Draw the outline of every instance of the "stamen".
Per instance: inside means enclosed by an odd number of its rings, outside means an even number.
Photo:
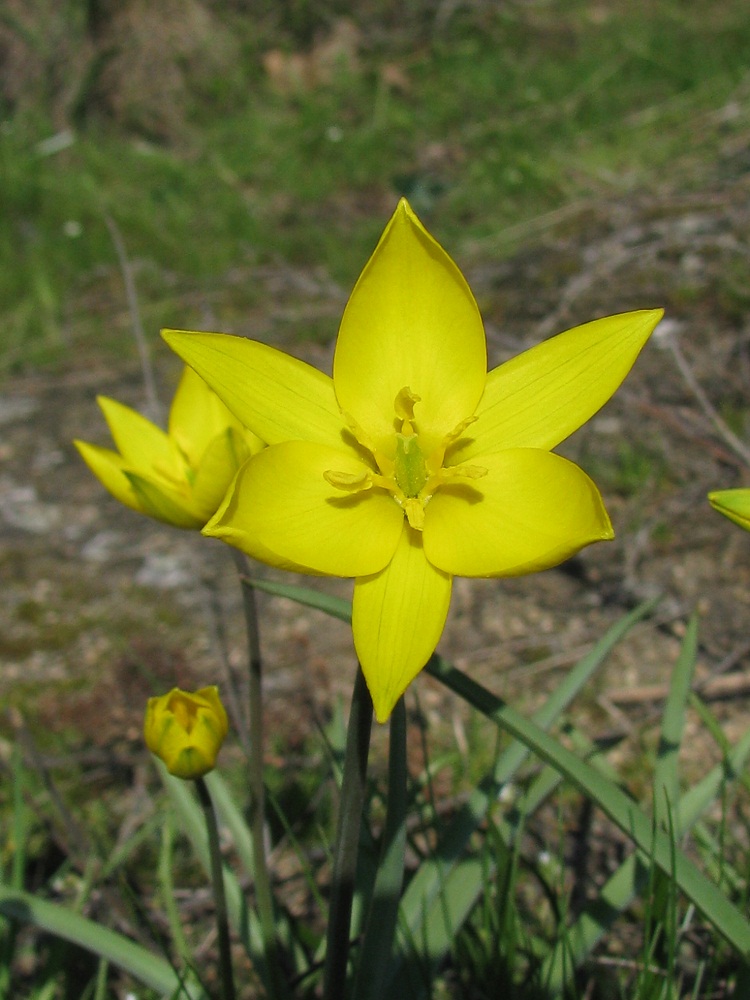
[[[362,492],[371,488],[373,484],[371,474],[368,470],[364,469],[360,472],[354,473],[347,473],[330,470],[323,473],[324,479],[335,488],[343,492],[352,493]]]
[[[425,514],[423,502],[417,498],[407,498],[402,504],[409,524],[414,530],[422,531],[424,527]]]
[[[446,453],[450,447],[458,441],[462,436],[467,427],[477,420],[476,416],[470,416],[461,421],[454,429],[445,436],[436,450],[430,454],[427,462],[428,468],[432,471],[436,472],[442,468]]]
[[[462,420],[445,438],[446,448],[451,444],[452,444],[462,436],[467,427],[476,421],[477,417],[473,415]]]
[[[441,467],[437,472],[430,476],[422,491],[422,496],[427,502],[440,486],[463,480],[476,480],[482,478],[488,474],[488,469],[479,466],[469,465]]]
[[[488,470],[483,467],[471,465],[446,466],[441,470],[443,475],[446,480],[457,479],[478,479],[482,478],[488,474]]]
[[[371,453],[375,453],[375,448],[372,442],[364,431],[354,418],[347,412],[342,410],[342,416],[349,430],[359,444],[365,449]]]

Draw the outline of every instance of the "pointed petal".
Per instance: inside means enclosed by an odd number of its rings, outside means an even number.
[[[558,564],[592,542],[611,539],[613,531],[601,497],[594,483],[577,465],[555,454],[535,449],[515,449],[486,456],[476,456],[476,464],[489,470],[486,476],[471,483],[440,488],[426,507],[423,537],[426,557],[445,572],[466,576],[508,576],[536,572]]]
[[[115,445],[129,467],[146,473],[150,470],[156,470],[168,478],[183,479],[185,475],[185,464],[175,444],[162,429],[133,409],[108,397],[98,396],[97,401],[104,415]]]
[[[422,398],[415,408],[415,419],[421,434],[434,435],[440,440],[473,412],[482,394],[486,370],[486,344],[482,321],[472,293],[457,266],[421,225],[405,200],[401,201],[357,282],[345,310],[336,346],[333,371],[336,394],[341,407],[376,441],[393,435],[394,405],[397,394],[406,387]]]
[[[126,473],[129,467],[118,453],[80,440],[74,440],[74,444],[87,466],[94,475],[110,493],[114,497],[124,505],[141,513],[145,513]]]
[[[166,483],[154,482],[134,472],[121,456],[115,452],[76,439],[74,444],[93,474],[118,501],[137,512],[179,527],[195,529],[202,527],[204,521],[181,496],[172,493]]]
[[[238,469],[251,454],[245,442],[242,428],[227,427],[212,440],[205,449],[192,486],[192,502],[195,509],[203,514],[201,527],[207,522],[218,510]]]
[[[335,396],[331,379],[313,367],[267,345],[239,337],[221,334],[166,330],[161,334],[171,348],[207,382],[241,423],[270,445],[288,440],[314,441],[335,446],[341,443],[344,424]]]
[[[224,504],[204,529],[204,533],[220,538],[260,560],[282,568],[293,566],[307,572],[347,577],[359,576],[379,571],[390,559],[400,536],[404,513],[389,494],[377,489],[354,495],[342,493],[326,481],[324,474],[331,471],[357,476],[368,470],[346,451],[315,444],[295,441],[269,447],[244,464]]]
[[[708,493],[708,500],[712,507],[736,524],[746,530],[750,530],[750,489],[745,488],[727,489]]]
[[[213,440],[231,426],[240,425],[216,394],[198,374],[186,364],[174,396],[169,416],[169,434],[177,444],[193,467],[197,467],[206,449]]]
[[[162,522],[185,529],[201,529],[206,519],[200,512],[196,511],[186,498],[135,473],[128,472],[128,476],[142,512]]]
[[[429,563],[423,552],[421,535],[405,523],[393,560],[379,573],[356,580],[354,589],[352,623],[355,647],[372,697],[376,717],[379,722],[385,722],[408,685],[425,665],[437,646],[448,614],[452,578]]]
[[[477,420],[466,432],[467,443],[455,451],[453,461],[462,462],[479,453],[505,448],[554,448],[600,409],[613,394],[630,370],[642,348],[663,314],[662,309],[626,313],[600,319],[569,330],[531,348],[490,372],[483,397],[477,409]]]

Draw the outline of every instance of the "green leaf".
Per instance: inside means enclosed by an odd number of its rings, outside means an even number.
[[[178,973],[163,959],[154,955],[139,944],[72,911],[68,907],[38,898],[26,892],[0,887],[0,911],[7,917],[30,924],[83,948],[120,967],[142,983],[164,996],[177,996],[200,1000],[205,997],[203,990],[195,984],[181,979]]]
[[[680,793],[679,782],[678,757],[684,730],[686,708],[690,695],[696,662],[698,626],[697,616],[693,615],[690,621],[681,647],[680,654],[672,672],[668,695],[663,714],[654,778],[654,795],[658,817],[664,812],[675,808]]]
[[[649,858],[642,854],[636,853],[627,858],[601,889],[596,899],[588,903],[575,922],[545,961],[542,979],[552,995],[561,992],[573,969],[581,964],[621,914],[646,887],[649,880]],[[750,730],[728,751],[726,760],[712,769],[706,776],[682,795],[673,810],[675,836],[679,839],[694,827],[702,813],[712,805],[724,784],[742,774],[750,754]],[[684,641],[686,649],[693,644],[694,637],[689,630]]]
[[[474,865],[460,861],[473,834],[484,820],[491,805],[532,752],[523,742],[514,741],[500,756],[491,775],[471,794],[440,839],[431,858],[423,862],[407,888],[402,901],[399,941],[400,956],[394,966],[391,983],[401,974],[399,970],[415,953],[422,967],[434,967],[449,953],[457,932],[484,891],[486,883],[486,872]],[[535,724],[546,729],[554,723],[629,630],[652,611],[658,602],[653,600],[643,603],[617,622],[582,660],[572,668],[534,716]],[[514,833],[508,824],[497,819],[499,831],[509,844]],[[530,801],[527,808],[537,808]]]
[[[330,616],[351,623],[351,602],[334,596],[325,594],[305,587],[252,577],[248,580],[254,588],[278,596],[285,597],[301,605],[306,606],[322,611]]]
[[[214,770],[205,776],[205,780],[220,818],[229,830],[236,850],[246,874],[252,879],[254,876],[253,843],[252,832],[241,811],[237,806],[231,791],[218,771]]]
[[[175,829],[174,816],[172,810],[168,809],[162,825],[161,845],[158,864],[159,892],[170,929],[171,940],[175,950],[185,964],[192,964],[193,956],[185,935],[175,899],[173,876],[174,866],[174,857],[173,848]]]
[[[679,887],[731,945],[746,959],[750,955],[750,923],[710,880],[706,878],[674,844],[668,834],[654,827],[651,818],[619,788],[554,740],[532,722],[524,718],[490,692],[435,655],[426,668],[433,676],[488,717],[504,730],[527,745],[536,755],[560,771],[571,784],[588,797],[668,876],[673,873]]]
[[[190,787],[192,783],[172,776],[159,760],[154,761],[180,820],[181,829],[189,839],[203,868],[209,877],[211,872],[209,845],[203,815]],[[237,879],[228,867],[224,865],[224,883],[229,920],[259,972],[266,983],[267,969],[263,940],[259,920],[254,911],[250,909]]]

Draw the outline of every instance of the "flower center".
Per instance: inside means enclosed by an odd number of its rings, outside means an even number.
[[[394,404],[396,423],[401,427],[396,432],[392,458],[372,443],[362,429],[348,414],[344,414],[350,430],[360,445],[370,453],[379,471],[375,472],[364,468],[361,473],[353,474],[331,470],[324,473],[325,480],[342,492],[357,493],[379,488],[387,490],[401,506],[411,527],[421,531],[424,526],[425,509],[438,487],[452,481],[478,479],[487,474],[487,470],[477,466],[464,465],[449,467],[443,465],[446,451],[476,418],[470,417],[464,420],[444,438],[439,447],[426,456],[420,445],[418,430],[414,415],[414,407],[422,399],[405,386],[397,395]]]
[[[414,404],[421,401],[419,396],[412,393],[409,388],[403,388],[397,396],[394,405],[397,420],[401,420],[401,430],[396,435],[396,445],[393,466],[393,478],[405,498],[412,499],[419,497],[428,480],[427,466],[414,427]],[[381,471],[385,471],[381,465]]]
[[[396,437],[396,452],[394,462],[394,480],[406,498],[417,498],[428,480],[427,467],[416,435],[407,436],[399,432]]]
[[[172,713],[178,724],[185,733],[190,734],[195,725],[197,718],[197,707],[192,701],[177,693],[168,701],[167,709]]]

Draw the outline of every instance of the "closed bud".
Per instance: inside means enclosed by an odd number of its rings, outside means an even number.
[[[197,779],[214,769],[218,753],[228,732],[228,719],[216,686],[209,686],[192,693],[175,688],[166,695],[149,698],[144,725],[144,737],[149,750],[162,760],[171,774],[184,779]]]

